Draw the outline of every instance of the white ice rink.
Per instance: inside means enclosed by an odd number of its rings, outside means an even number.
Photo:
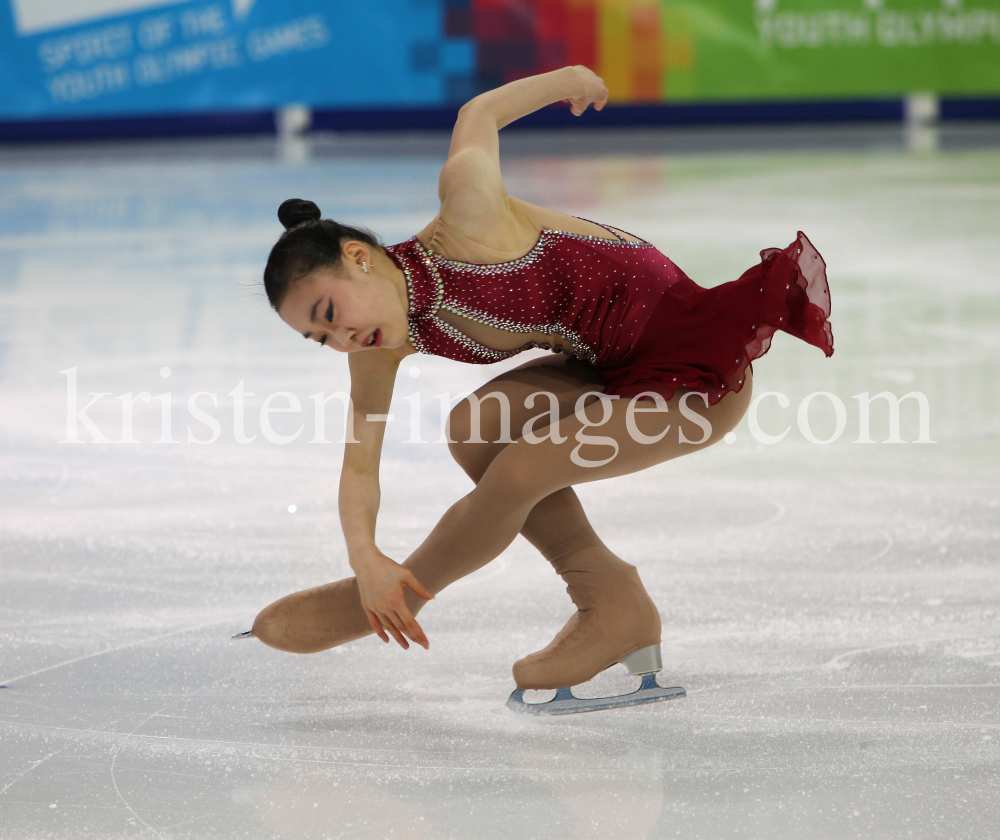
[[[313,198],[328,216],[370,226],[389,243],[409,237],[432,217],[447,138],[317,139],[311,149],[254,140],[6,149],[0,161],[0,686],[0,838],[325,838],[435,840],[997,838],[1000,828],[1000,130],[958,129],[909,144],[895,129],[504,136],[508,192],[645,236],[706,287],[738,277],[767,246],[785,246],[803,229],[828,261],[836,351],[832,358],[782,333],[755,367],[755,393],[782,392],[760,404],[759,426],[782,442],[758,443],[744,418],[735,440],[636,475],[577,487],[598,532],[620,556],[637,565],[664,618],[662,685],[685,685],[688,697],[643,707],[549,719],[520,718],[505,708],[513,661],[545,645],[573,611],[560,580],[522,537],[491,565],[442,593],[419,617],[432,645],[406,652],[372,638],[305,658],[229,639],[276,597],[350,574],[336,507],[344,422],[335,400],[318,430],[310,395],[348,390],[347,360],[297,336],[269,310],[258,284],[283,198]],[[402,561],[471,484],[439,439],[443,393],[455,400],[530,354],[487,368],[417,355],[403,361],[383,456],[379,548]],[[871,443],[859,443],[859,393],[925,394],[932,443],[918,443],[917,400],[902,402],[898,443],[891,443],[885,399],[871,404]],[[133,408],[133,443],[97,443],[82,421],[66,428],[70,376],[78,399],[99,434],[122,440],[124,394],[149,394]],[[269,442],[260,421],[261,403],[275,392],[291,392],[303,412],[270,414],[272,439],[304,429],[293,443]],[[796,423],[800,405],[814,391],[804,426],[819,440],[833,436],[838,399],[847,425],[831,444],[811,443]],[[589,690],[619,693],[639,680],[608,671]],[[237,443],[232,392],[243,381],[245,440]],[[198,391],[196,407],[219,423],[218,440],[207,425],[187,408]],[[176,444],[161,442],[164,404]]]

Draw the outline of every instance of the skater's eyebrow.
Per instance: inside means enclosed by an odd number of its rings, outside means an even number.
[[[316,311],[320,302],[322,301],[322,297],[316,301],[310,311],[310,321],[315,322],[316,318]],[[303,334],[306,339],[310,338],[312,334],[311,331]]]

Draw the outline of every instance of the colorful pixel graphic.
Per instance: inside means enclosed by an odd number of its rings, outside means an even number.
[[[444,0],[472,6],[462,14],[477,45],[477,80],[480,90],[568,64],[586,64],[603,77],[615,102],[647,103],[668,100],[725,100],[841,98],[900,95],[915,91],[931,91],[947,95],[988,95],[1000,92],[1000,0],[588,0]]]
[[[664,4],[647,0],[527,0],[523,2],[508,0],[472,0],[472,32],[478,48],[477,68],[481,87],[488,88],[535,73],[544,72],[569,64],[582,64],[592,68],[604,78],[614,100],[636,102],[656,102],[668,97],[668,81],[672,72],[690,67],[692,55],[691,39],[681,28],[671,33],[668,29],[669,8]]]

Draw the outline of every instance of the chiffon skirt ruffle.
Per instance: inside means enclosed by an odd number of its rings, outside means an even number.
[[[748,365],[768,352],[773,334],[779,329],[821,349],[829,358],[833,353],[833,337],[830,322],[830,296],[823,258],[801,231],[795,242],[783,249],[772,248],[761,251],[761,261],[738,279],[707,290],[684,276],[668,288],[656,306],[631,350],[612,366],[593,366],[607,381],[603,394],[631,398],[645,391],[654,391],[668,401],[679,387],[707,394],[708,404],[715,404],[730,392],[742,390]]]

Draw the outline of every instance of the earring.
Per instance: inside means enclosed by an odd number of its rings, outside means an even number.
[[[363,265],[363,269],[365,273],[368,273],[369,269],[368,268],[367,262],[363,262],[362,265]]]

